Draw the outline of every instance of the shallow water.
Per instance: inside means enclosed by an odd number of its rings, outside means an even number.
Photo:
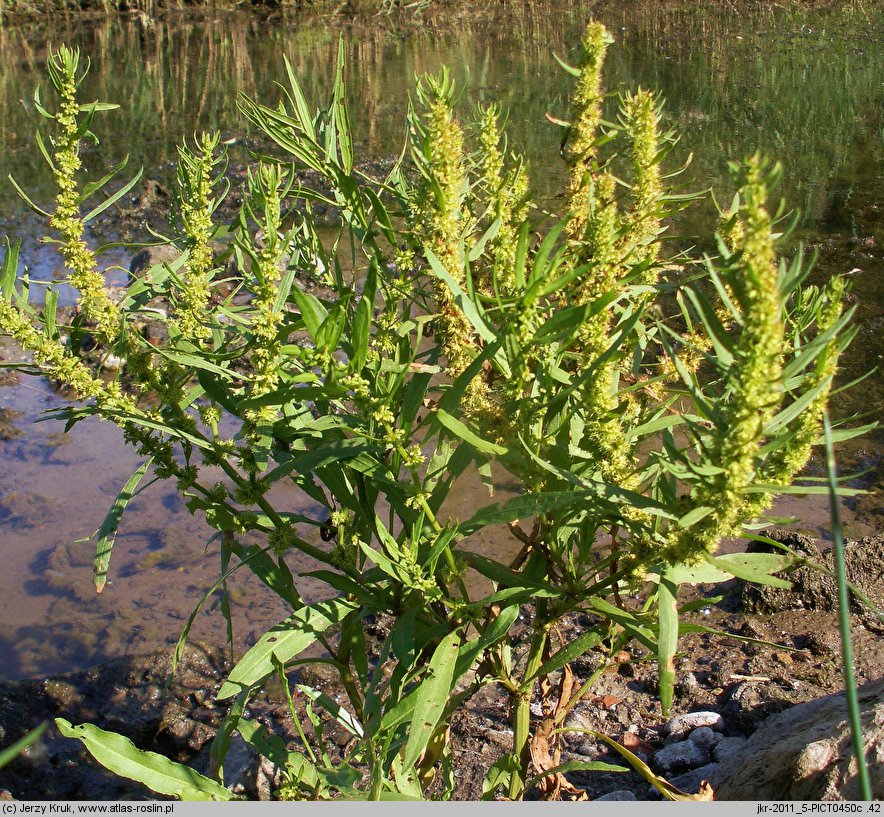
[[[462,107],[467,114],[477,101],[498,101],[510,110],[510,141],[528,154],[540,198],[551,208],[564,171],[557,152],[561,135],[544,115],[566,116],[570,83],[550,54],[572,57],[590,9],[617,37],[606,68],[609,89],[647,85],[666,97],[666,124],[683,134],[670,166],[694,157],[683,179],[690,190],[714,187],[723,202],[730,198],[726,161],[762,149],[781,158],[787,168],[781,193],[802,212],[796,237],[820,248],[816,279],[852,271],[860,334],[846,360],[846,380],[880,363],[884,224],[884,88],[881,83],[884,13],[880,4],[806,12],[787,4],[766,10],[754,4],[638,3],[568,3],[549,1],[458,15],[448,11],[414,21],[381,18],[358,22],[309,18],[270,19],[221,14],[207,20],[166,19],[147,27],[133,19],[89,24],[73,19],[35,28],[0,30],[0,179],[11,172],[42,202],[49,184],[33,142],[32,87],[42,82],[47,43],[68,42],[92,57],[93,68],[85,84],[86,97],[122,102],[121,110],[97,122],[103,168],[130,153],[132,165],[166,185],[174,174],[175,144],[198,128],[221,128],[237,160],[249,136],[235,110],[237,92],[272,101],[284,51],[314,99],[328,93],[339,35],[346,45],[353,119],[360,155],[382,157],[398,152],[413,76],[449,63],[457,79],[470,75]],[[148,649],[176,638],[188,614],[217,575],[218,558],[207,527],[188,514],[172,491],[155,484],[133,502],[120,530],[107,589],[96,598],[90,576],[94,545],[75,541],[92,534],[137,462],[112,425],[86,421],[68,436],[54,423],[32,424],[42,410],[63,402],[41,381],[26,379],[0,389],[0,407],[20,412],[15,424],[21,435],[0,443],[0,558],[0,679],[88,666],[101,659]],[[34,278],[56,278],[60,269],[53,249],[38,242],[38,227],[6,183],[0,185],[0,230],[24,237],[24,258]],[[236,644],[245,645],[286,612],[244,575],[233,582]],[[824,501],[807,499],[778,504],[777,512],[798,517],[811,534],[825,538],[829,512]],[[879,530],[880,511],[872,497],[845,503],[845,530],[854,538]],[[872,469],[864,484],[880,481],[881,434],[851,445],[844,454],[853,469]],[[881,406],[881,379],[877,376],[835,402],[838,416]],[[710,204],[676,223],[681,236],[709,235],[715,214]],[[476,486],[462,485],[450,503],[464,517],[485,500]],[[194,636],[215,637],[224,630],[219,614],[211,612],[197,617]],[[491,533],[475,546],[495,550],[513,547],[506,535]],[[121,251],[107,263],[127,265],[127,255]],[[87,161],[96,166],[100,155],[91,150]]]

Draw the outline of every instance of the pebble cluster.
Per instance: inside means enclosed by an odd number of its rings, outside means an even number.
[[[702,781],[709,781],[714,787],[720,764],[745,744],[747,738],[736,736],[725,736],[725,721],[720,714],[712,711],[701,711],[679,715],[672,718],[661,728],[660,733],[663,738],[663,746],[650,757],[644,757],[654,771],[683,792],[693,794],[698,792]],[[618,800],[622,801],[638,799],[632,791],[621,789],[606,794],[596,799],[603,801]],[[655,787],[650,787],[649,797],[659,798],[659,794]]]

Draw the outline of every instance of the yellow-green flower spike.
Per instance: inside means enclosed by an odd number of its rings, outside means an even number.
[[[514,264],[518,232],[528,210],[528,186],[527,171],[521,158],[516,157],[516,167],[508,173],[501,143],[505,143],[500,124],[500,112],[497,106],[490,105],[480,109],[479,134],[481,183],[486,195],[490,222],[500,220],[496,235],[489,242],[488,251],[491,258],[491,266],[477,265],[473,270],[474,284],[479,291],[490,294],[492,290],[491,272],[496,269],[496,281],[499,292],[511,295],[515,281]]]
[[[607,47],[613,41],[603,24],[592,21],[588,26],[582,40],[583,56],[580,67],[581,72],[575,86],[573,97],[571,125],[563,149],[563,154],[571,169],[569,187],[569,206],[573,215],[568,231],[571,238],[581,239],[586,222],[590,203],[591,190],[587,182],[595,159],[599,124],[601,120],[602,86],[602,71]]]
[[[278,386],[280,373],[278,366],[280,351],[278,330],[281,314],[276,308],[284,254],[288,248],[280,235],[282,224],[282,201],[287,190],[288,182],[285,171],[278,165],[262,162],[255,173],[249,172],[248,185],[251,196],[250,209],[256,221],[261,238],[261,248],[253,264],[254,290],[252,331],[254,336],[250,359],[253,367],[251,391],[256,397],[270,393]],[[245,414],[250,423],[271,422],[277,418],[277,410],[272,406],[251,410]]]
[[[805,394],[819,389],[816,396],[800,415],[796,418],[794,434],[788,443],[775,451],[763,465],[763,483],[773,485],[788,485],[809,461],[814,443],[819,438],[823,420],[834,377],[836,373],[841,350],[834,338],[823,349],[818,356],[815,367],[803,387]],[[822,302],[817,315],[817,332],[821,334],[832,328],[841,317],[846,286],[845,279],[835,275],[819,294]],[[743,514],[751,518],[763,513],[771,504],[771,497],[767,494],[760,494],[747,500]]]
[[[745,500],[743,492],[756,479],[756,468],[765,428],[782,400],[782,373],[784,346],[783,306],[781,302],[771,220],[766,207],[769,179],[764,161],[757,155],[747,161],[744,168],[738,215],[741,225],[735,268],[729,280],[741,312],[743,325],[729,379],[730,402],[721,406],[711,461],[720,470],[700,484],[692,497],[692,506],[712,508],[707,516],[694,526],[674,531],[665,558],[678,562],[694,558],[704,551],[712,553],[722,538],[738,531]]]
[[[196,151],[191,151],[186,144],[179,148],[178,185],[181,204],[181,218],[186,238],[188,261],[182,277],[182,288],[177,293],[177,307],[173,322],[184,337],[197,343],[211,337],[211,329],[206,323],[206,314],[210,296],[213,256],[209,243],[214,230],[212,219],[214,204],[212,196],[215,168],[221,159],[215,154],[221,139],[218,133],[202,135],[196,146]]]
[[[649,91],[641,89],[634,94],[629,94],[624,98],[621,115],[625,131],[630,143],[630,156],[633,170],[632,207],[626,219],[627,230],[624,239],[628,248],[633,252],[630,263],[647,265],[639,282],[648,285],[653,284],[657,277],[656,261],[658,254],[656,239],[660,231],[660,206],[663,193],[659,157],[660,145],[659,123],[660,117],[654,95]]]
[[[425,176],[412,207],[411,219],[421,241],[432,250],[445,270],[464,289],[466,284],[463,248],[465,227],[470,223],[464,200],[469,188],[464,149],[464,133],[453,112],[454,86],[444,68],[439,77],[425,78],[418,86],[417,93],[424,110],[415,135],[421,146],[420,158]],[[439,318],[436,322],[435,331],[443,351],[449,376],[456,378],[467,368],[475,355],[472,328],[444,282],[437,281],[434,290]],[[487,400],[487,392],[480,378],[470,382],[465,400],[467,411],[479,411]]]
[[[121,320],[117,306],[109,296],[103,274],[98,271],[96,257],[84,240],[84,224],[80,216],[78,186],[76,176],[81,167],[79,147],[80,132],[80,108],[77,99],[77,89],[82,77],[77,77],[79,52],[63,47],[49,56],[48,64],[49,74],[61,101],[55,117],[56,133],[51,136],[53,172],[56,186],[56,208],[49,222],[62,236],[61,251],[66,266],[70,271],[69,282],[78,292],[77,300],[80,310],[87,321],[93,325],[96,336],[105,344],[114,345],[121,337]]]

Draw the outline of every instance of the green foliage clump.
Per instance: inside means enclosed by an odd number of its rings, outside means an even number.
[[[344,98],[342,53],[331,103],[314,115],[288,62],[284,100],[274,107],[243,97],[239,108],[278,148],[279,156],[257,156],[246,177],[241,213],[231,226],[215,222],[227,158],[216,134],[204,135],[179,155],[177,262],[157,264],[113,301],[84,238],[77,148],[100,105],[76,102],[78,55],[63,48],[50,57],[50,76],[60,102],[50,120],[59,199],[48,223],[57,231],[80,308],[62,334],[52,294],[40,313],[29,301],[27,277],[17,280],[18,246],[8,244],[2,279],[0,326],[33,353],[40,371],[73,387],[82,404],[56,412],[72,424],[92,414],[118,423],[146,461],[120,495],[131,496],[147,470],[175,482],[192,512],[203,515],[221,541],[221,576],[203,603],[237,570],[249,569],[292,610],[241,657],[217,695],[232,706],[212,748],[214,780],[183,772],[95,728],[60,726],[112,769],[136,768],[171,795],[218,797],[223,755],[235,730],[285,771],[280,797],[450,798],[454,785],[448,727],[454,712],[486,684],[498,684],[509,695],[514,742],[486,779],[486,796],[522,797],[533,787],[550,799],[571,791],[559,766],[564,719],[595,681],[574,690],[568,665],[590,649],[609,657],[634,640],[658,659],[663,708],[672,705],[680,584],[721,581],[732,576],[773,584],[792,560],[787,555],[715,556],[720,538],[737,534],[793,483],[815,443],[840,353],[852,337],[840,278],[823,288],[806,287],[807,264],[778,262],[768,195],[780,171],[755,156],[734,168],[738,197],[724,218],[716,257],[666,259],[660,241],[668,216],[687,201],[665,187],[662,163],[674,137],[660,132],[660,101],[645,89],[621,96],[619,125],[601,121],[606,30],[592,22],[585,37],[574,102],[563,150],[569,169],[565,215],[550,219],[530,206],[528,166],[509,150],[497,108],[480,109],[474,128],[457,120],[455,86],[447,72],[420,80],[409,118],[411,152],[382,182],[359,171]],[[501,469],[520,485],[519,495],[463,518],[445,503],[454,481],[474,471],[490,486]],[[249,698],[272,676],[278,676],[299,733],[286,741],[244,715]],[[291,696],[292,669],[316,660],[334,668],[347,695],[339,702],[297,679],[299,712]],[[126,370],[108,380],[91,368],[78,343],[86,328],[127,360]],[[311,557],[310,576],[327,584],[329,599],[312,603],[302,598],[292,566],[296,553]],[[513,554],[478,554],[472,537],[491,525],[509,526]],[[279,482],[295,483],[320,513],[276,508],[269,490]],[[97,542],[96,585],[103,588],[120,502]],[[592,625],[571,644],[561,642],[556,625],[579,610],[591,616]],[[318,200],[340,214],[337,235],[321,235],[310,208]],[[331,719],[352,736],[346,752],[331,755],[322,730]],[[393,616],[392,630],[377,642],[365,637],[364,621],[380,613]],[[169,341],[155,347],[137,329],[146,319],[165,323]],[[295,184],[298,169],[309,168],[324,180],[321,190]],[[530,609],[533,624],[524,637],[512,635],[522,609]],[[320,297],[301,284],[319,278],[329,294]],[[645,593],[641,606],[624,602],[626,590]],[[532,720],[531,703],[539,689],[542,715]],[[325,655],[315,660],[304,652],[318,642]],[[470,574],[483,576],[485,589],[471,589]],[[114,194],[89,214],[98,215],[121,194]]]

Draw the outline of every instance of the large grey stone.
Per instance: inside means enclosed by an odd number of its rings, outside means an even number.
[[[722,737],[712,750],[713,759],[718,762],[723,762],[728,759],[731,755],[740,750],[746,744],[746,738],[734,736],[735,737]]]
[[[698,794],[701,784],[704,780],[710,782],[714,786],[718,774],[719,764],[715,763],[709,763],[700,767],[670,778],[668,782],[675,786],[683,792],[691,794]]]
[[[844,694],[830,696],[795,706],[768,719],[749,739],[743,747],[723,760],[717,776],[716,800],[860,800],[860,793]],[[859,692],[863,739],[874,798],[884,798],[884,679],[864,685]]]
[[[688,740],[666,746],[655,753],[654,758],[655,764],[665,773],[679,772],[705,765],[709,760],[709,751]]]

